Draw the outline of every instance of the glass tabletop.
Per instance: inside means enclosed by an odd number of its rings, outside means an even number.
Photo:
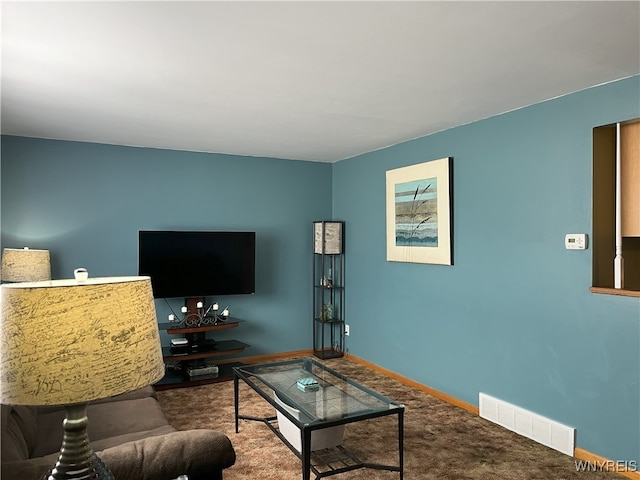
[[[269,399],[276,395],[283,402],[299,412],[298,421],[302,424],[311,424],[373,416],[378,412],[392,413],[393,410],[403,409],[404,406],[358,383],[311,358],[296,359],[265,364],[236,367],[234,369],[244,380],[251,383],[253,387],[262,391]],[[317,384],[307,388],[303,384],[305,379],[313,379]]]

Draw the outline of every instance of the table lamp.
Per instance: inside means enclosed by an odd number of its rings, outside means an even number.
[[[1,275],[1,280],[5,282],[31,282],[51,279],[50,254],[48,250],[44,250],[30,249],[27,247],[21,249],[4,248],[2,256]]]
[[[5,404],[37,406],[64,405],[66,410],[61,451],[57,462],[43,479],[49,480],[76,479],[113,479],[112,475],[90,446],[87,430],[87,402],[135,390],[156,382],[165,375],[150,277],[122,277],[88,278],[85,269],[77,269],[81,276],[73,279],[2,284],[0,289],[0,401]]]

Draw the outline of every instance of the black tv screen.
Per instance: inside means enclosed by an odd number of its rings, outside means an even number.
[[[138,275],[151,276],[154,298],[199,297],[218,295],[255,294],[255,232],[189,231],[146,231],[140,230],[138,241]]]

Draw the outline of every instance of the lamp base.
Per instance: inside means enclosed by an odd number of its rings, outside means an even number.
[[[43,478],[43,480],[114,480],[113,476],[106,466],[97,456],[90,445],[87,430],[88,421],[87,414],[87,403],[65,406],[66,417],[63,423],[63,437],[60,455],[56,464]]]

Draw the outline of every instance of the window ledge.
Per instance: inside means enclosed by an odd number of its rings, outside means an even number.
[[[600,287],[590,287],[590,291],[593,293],[602,294],[614,295],[636,297],[640,297],[640,291],[610,288]]]

